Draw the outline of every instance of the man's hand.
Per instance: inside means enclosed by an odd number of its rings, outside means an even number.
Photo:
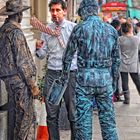
[[[36,43],[36,49],[38,49],[42,48],[44,41],[42,40],[37,40]]]

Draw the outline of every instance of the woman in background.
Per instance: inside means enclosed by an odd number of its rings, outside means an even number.
[[[137,89],[139,94],[140,94],[140,82],[139,67],[138,52],[140,48],[140,39],[136,36],[133,35],[133,27],[131,23],[125,22],[127,23],[123,23],[122,26],[121,25],[123,35],[119,38],[119,41],[121,53],[121,61],[120,70],[122,81],[122,88],[124,96],[124,104],[129,104],[130,102],[130,93],[128,83],[128,75],[129,73]]]

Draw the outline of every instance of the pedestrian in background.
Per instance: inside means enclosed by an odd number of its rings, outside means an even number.
[[[42,33],[40,43],[38,42],[36,54],[38,58],[43,59],[47,54],[47,71],[45,76],[45,80],[44,95],[47,97],[48,92],[54,80],[55,79],[59,78],[61,76],[62,68],[62,60],[63,52],[65,51],[68,40],[71,33],[73,29],[76,24],[65,19],[65,17],[67,10],[66,3],[62,0],[51,0],[49,4],[49,7],[53,23],[48,24],[48,27],[53,30],[57,29],[57,31],[59,27],[60,35],[58,37],[44,33]],[[66,106],[68,119],[70,123],[71,133],[71,140],[75,140],[74,134],[75,132],[75,83],[75,79],[77,68],[77,57],[75,53],[70,70],[70,78],[68,82],[68,86],[63,96]],[[60,140],[59,129],[58,123],[59,119],[59,115],[61,104],[57,106],[58,105],[53,105],[49,103],[46,101],[47,121],[48,128],[49,132],[49,139],[52,140]],[[43,42],[43,47],[42,45],[42,40]]]
[[[3,24],[0,29],[0,78],[4,81],[8,95],[8,135],[7,139],[10,140],[35,140],[35,116],[33,106],[33,95],[37,95],[39,94],[39,90],[37,86],[35,85],[36,69],[31,53],[27,44],[26,39],[21,28],[20,24],[22,20],[23,14],[22,12],[30,8],[29,6],[23,6],[21,0],[9,0],[6,2],[6,6],[1,9],[0,10],[0,15],[3,16],[7,15],[8,17]]]
[[[111,24],[117,31],[119,36],[121,36],[122,35],[121,30],[121,23],[118,19],[114,19],[111,23]]]
[[[139,36],[140,38],[140,23],[139,21],[136,25],[137,36]]]
[[[113,100],[115,102],[123,101],[122,100],[120,96],[121,94],[120,95],[121,88],[120,90],[121,85],[120,87],[121,80],[120,82],[120,76],[119,76],[117,81],[116,90],[114,93]],[[119,36],[121,36],[121,23],[118,19],[114,19],[111,23],[111,24],[117,31]],[[119,75],[120,75],[120,74],[119,73]]]
[[[122,88],[124,96],[124,104],[129,104],[130,102],[130,94],[128,82],[129,82],[128,75],[129,73],[137,89],[139,94],[140,94],[140,81],[139,68],[139,64],[138,53],[140,49],[140,41],[139,37],[133,35],[133,25],[131,23],[125,22],[127,23],[123,23],[122,26],[121,25],[123,35],[119,38],[119,41],[121,53],[121,61],[120,70],[122,82]]]
[[[136,34],[139,38],[140,40],[140,23],[139,21],[136,25],[136,28],[137,34]],[[139,50],[139,63],[140,61],[140,48]]]
[[[75,140],[92,140],[92,116],[93,114],[92,103],[94,96],[96,101],[98,110],[99,120],[101,128],[102,138],[105,140],[118,140],[115,118],[114,107],[112,100],[113,93],[115,90],[118,77],[119,68],[120,62],[120,56],[118,42],[118,35],[116,30],[110,25],[102,21],[98,16],[98,5],[96,0],[83,0],[80,4],[78,11],[78,15],[82,18],[83,22],[77,25],[74,29],[70,37],[65,53],[63,57],[63,70],[62,76],[69,73],[70,69],[71,62],[75,52],[77,51],[77,61],[78,71],[76,77],[76,125],[75,124],[76,133]]]

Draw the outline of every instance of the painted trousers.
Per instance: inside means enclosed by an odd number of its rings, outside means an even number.
[[[106,87],[100,88],[87,87],[83,87],[77,83],[76,84],[76,123],[75,127],[76,131],[76,139],[74,140],[92,140],[92,122],[93,110],[92,106],[93,102],[92,103],[94,95],[97,104],[99,119],[101,130],[103,140],[118,140],[118,137],[116,127],[115,117],[114,108],[112,100],[113,90],[112,85]]]
[[[14,76],[5,78],[2,80],[5,82],[7,93],[8,91],[8,136],[7,140],[35,140],[35,136],[36,124],[35,115],[33,105],[33,98],[31,93],[29,89],[21,77],[17,75]]]

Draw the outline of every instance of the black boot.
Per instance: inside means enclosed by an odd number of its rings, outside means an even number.
[[[126,104],[130,104],[130,93],[129,92],[125,92],[124,95],[124,102],[122,103]]]

